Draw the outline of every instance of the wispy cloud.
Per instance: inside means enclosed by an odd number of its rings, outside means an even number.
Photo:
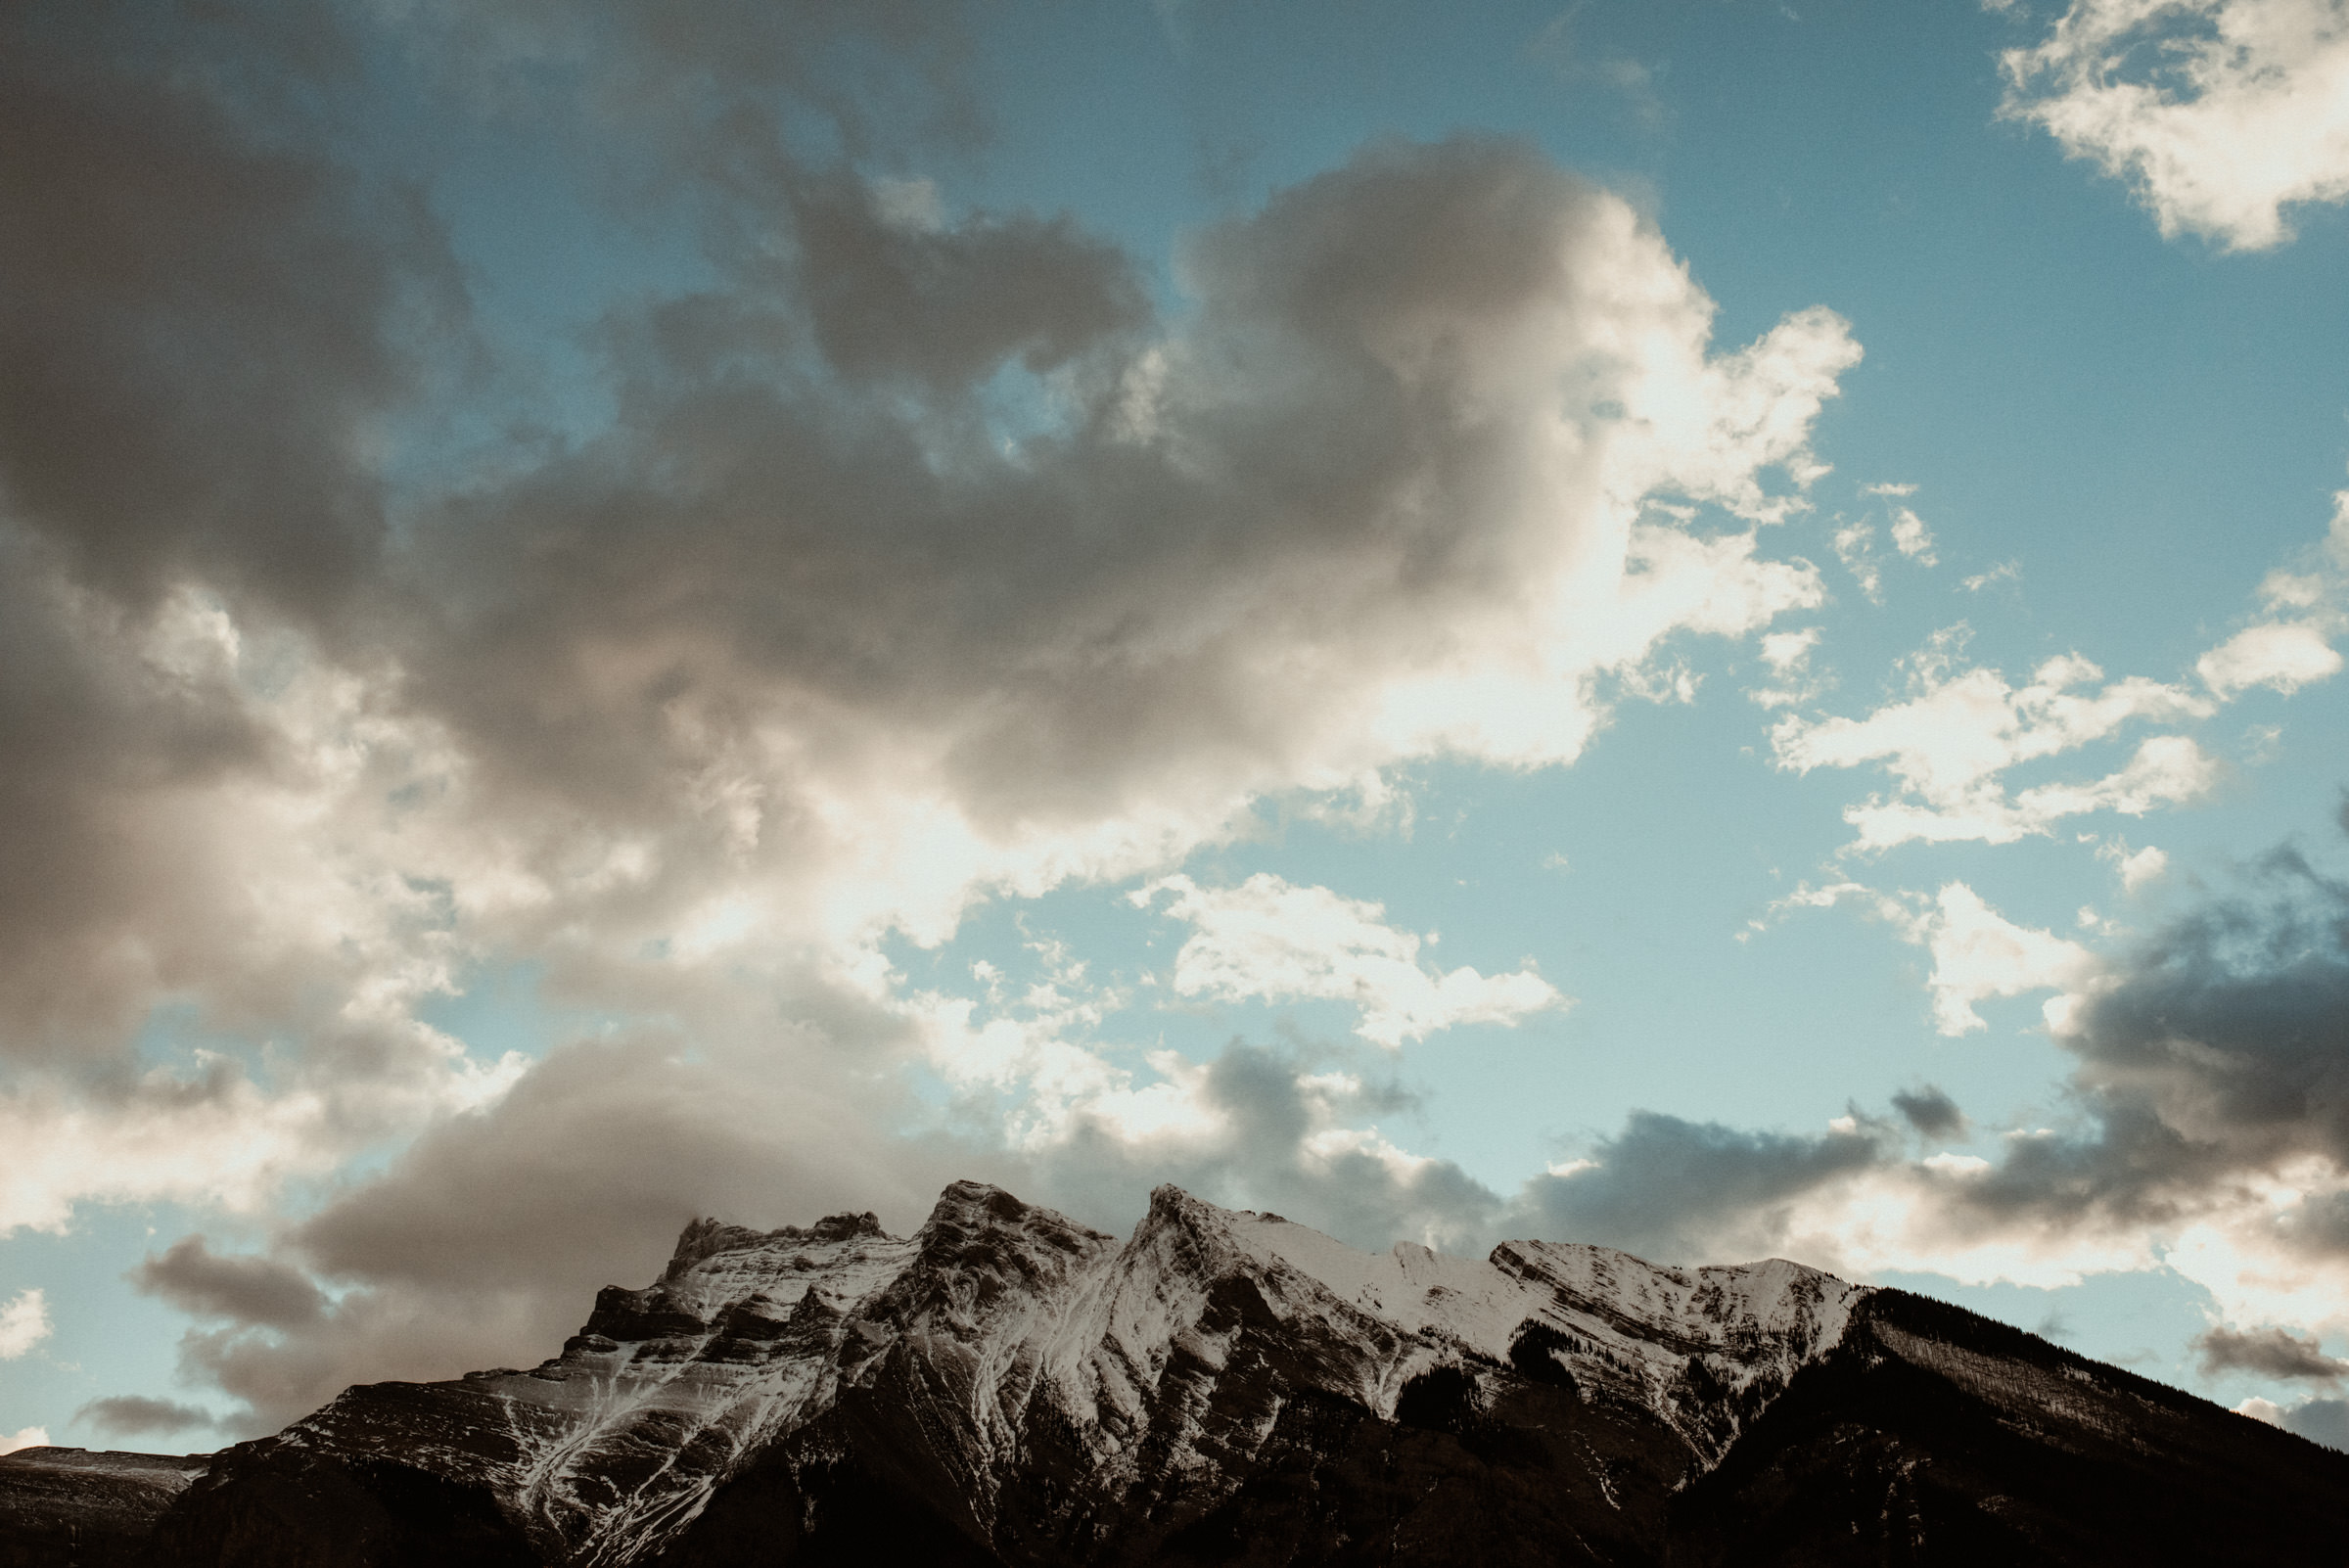
[[[43,1290],[28,1287],[0,1307],[0,1360],[21,1359],[49,1337],[53,1330]]]
[[[2001,113],[2043,126],[2070,152],[2130,182],[2166,234],[2197,233],[2235,251],[2268,250],[2292,238],[2286,211],[2295,205],[2336,203],[2349,196],[2349,17],[2337,0],[2074,0],[2039,42],[2002,56],[2009,90]]]
[[[1361,1038],[1389,1047],[1469,1023],[1513,1024],[1529,1014],[1563,1006],[1568,999],[1531,968],[1488,976],[1467,965],[1448,970],[1428,966],[1421,958],[1422,937],[1390,926],[1379,903],[1343,898],[1322,887],[1297,886],[1261,872],[1234,888],[1203,888],[1180,874],[1150,884],[1131,896],[1137,904],[1153,908],[1165,897],[1165,913],[1193,927],[1174,959],[1171,985],[1181,994],[1232,1000],[1319,998],[1350,1003],[1357,1009]]]

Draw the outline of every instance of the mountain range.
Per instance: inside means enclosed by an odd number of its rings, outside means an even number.
[[[975,1568],[1208,1564],[2331,1564],[2349,1563],[2349,1456],[1959,1309],[1779,1261],[1683,1270],[1590,1245],[1508,1241],[1480,1262],[1406,1243],[1365,1254],[1276,1215],[1220,1209],[1170,1185],[1124,1242],[987,1185],[955,1183],[912,1237],[890,1236],[868,1213],[765,1232],[698,1220],[651,1286],[603,1290],[582,1329],[540,1366],[357,1387],[273,1436],[190,1457],[36,1449],[0,1459],[0,1568],[701,1568],[898,1562]]]

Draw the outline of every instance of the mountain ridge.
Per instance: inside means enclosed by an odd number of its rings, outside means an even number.
[[[1406,1243],[1365,1254],[1275,1215],[1224,1210],[1166,1185],[1125,1242],[983,1183],[954,1182],[911,1237],[891,1237],[869,1213],[765,1231],[696,1219],[651,1286],[601,1290],[586,1323],[548,1361],[429,1384],[360,1384],[274,1436],[232,1447],[160,1508],[135,1559],[167,1568],[384,1568],[414,1562],[615,1568],[838,1561],[906,1551],[939,1563],[1355,1562],[1637,1563],[1933,1561],[2101,1562],[2191,1538],[2222,1561],[2337,1562],[2349,1508],[2349,1459],[1974,1314],[1779,1261],[1683,1270],[1589,1244],[1505,1241],[1480,1262]],[[2188,1499],[2208,1517],[2147,1532],[2168,1499]],[[7,1463],[0,1460],[0,1523],[10,1519]]]

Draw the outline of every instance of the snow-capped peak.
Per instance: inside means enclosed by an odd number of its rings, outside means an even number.
[[[1411,1242],[1367,1254],[1275,1215],[1224,1210],[1168,1185],[1125,1243],[981,1182],[953,1183],[911,1238],[890,1237],[871,1214],[839,1214],[806,1226],[759,1231],[701,1218],[686,1226],[662,1276],[644,1289],[606,1288],[584,1329],[539,1368],[474,1373],[454,1384],[359,1388],[256,1451],[391,1454],[488,1491],[545,1553],[577,1565],[641,1562],[695,1520],[745,1467],[852,1403],[886,1413],[914,1402],[924,1438],[980,1528],[993,1530],[1003,1492],[1044,1439],[1088,1497],[1235,1486],[1295,1398],[1310,1397],[1396,1421],[1415,1385],[1442,1376],[1461,1408],[1535,1384],[1643,1410],[1685,1443],[1691,1464],[1708,1465],[1799,1365],[1836,1342],[1857,1289],[1787,1262],[1682,1271],[1597,1247],[1511,1241],[1484,1260],[1448,1256]]]

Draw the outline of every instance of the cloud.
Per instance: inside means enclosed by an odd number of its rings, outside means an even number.
[[[2342,1127],[2340,1082],[2349,1060],[2341,1036],[2349,893],[2283,850],[2248,871],[2246,896],[2211,900],[2130,946],[2093,955],[2045,932],[2026,932],[1961,898],[1957,929],[1982,932],[1979,972],[1958,966],[1955,978],[2063,986],[2047,1009],[2052,1039],[2074,1059],[2062,1114],[2003,1132],[1993,1157],[1941,1156],[1908,1165],[1886,1159],[1843,1183],[1824,1183],[1797,1206],[1789,1227],[1848,1267],[1922,1268],[1961,1278],[2056,1283],[2101,1269],[2172,1268],[2210,1291],[2227,1321],[2340,1328],[2349,1276],[2349,1131]]]
[[[1963,663],[1968,625],[1945,627],[1905,662],[1908,693],[1859,718],[1787,714],[1771,730],[1776,765],[1796,772],[1880,764],[1900,787],[1845,808],[1845,817],[1858,831],[1853,850],[1880,851],[1911,842],[2008,842],[2047,834],[2064,817],[2108,810],[2135,815],[2203,798],[2219,783],[2222,766],[2188,734],[2148,736],[2122,767],[2096,778],[2013,789],[2001,777],[2011,768],[2109,740],[2134,723],[2176,725],[2207,719],[2225,703],[2257,686],[2287,693],[2336,672],[2342,662],[2327,641],[2349,623],[2349,491],[2342,491],[2325,541],[2303,553],[2300,569],[2272,572],[2259,588],[2263,618],[2202,655],[2195,667],[2204,690],[2134,676],[2108,681],[2098,667],[2075,652],[2043,662],[2020,688],[2000,671]],[[1854,524],[1844,534],[1872,538],[1871,527]],[[1970,591],[2004,572],[1964,582]]]
[[[264,1207],[291,1177],[323,1175],[366,1144],[496,1098],[522,1069],[518,1057],[486,1070],[468,1060],[453,1040],[413,1038],[348,1041],[356,1062],[322,1049],[323,1069],[276,1091],[254,1083],[236,1062],[202,1054],[184,1073],[165,1067],[81,1094],[35,1077],[0,1094],[0,1136],[12,1153],[0,1170],[0,1235],[19,1226],[62,1231],[78,1202],[168,1199],[249,1212]]]
[[[2136,677],[2106,682],[2099,668],[2074,654],[2046,661],[2019,689],[1995,670],[1959,665],[1963,623],[1940,633],[1910,664],[1910,695],[1861,718],[1785,716],[1771,731],[1777,765],[1800,773],[1878,762],[1900,783],[1898,796],[1877,796],[1846,809],[1844,818],[1859,830],[1854,849],[1882,850],[1912,841],[2007,843],[2048,832],[2062,817],[2105,809],[2137,814],[2203,795],[2216,783],[2217,766],[2188,736],[2163,735],[2144,740],[2121,770],[2082,784],[2049,784],[2011,793],[2000,776],[2022,762],[2062,754],[2110,737],[2131,723],[2192,720],[2216,712],[2213,702],[2185,688]]]
[[[1874,549],[1875,529],[1873,524],[1864,519],[1838,527],[1831,536],[1832,548],[1863,593],[1872,603],[1882,603],[1882,574]]]
[[[1982,573],[1962,578],[1959,586],[1966,592],[1978,592],[1987,587],[2003,582],[2018,582],[2021,575],[2019,561],[2009,560],[1998,564]]]
[[[1161,873],[1242,831],[1266,798],[1392,798],[1395,769],[1434,758],[1523,768],[1572,762],[1626,697],[1690,691],[1679,641],[1751,637],[1824,597],[1818,571],[1770,547],[1823,472],[1809,434],[1861,350],[1832,311],[1800,308],[1747,345],[1714,343],[1715,305],[1637,208],[1516,142],[1384,143],[1193,233],[1171,262],[1183,309],[1161,317],[1143,281],[1159,269],[1057,213],[957,210],[921,168],[962,111],[945,8],[625,4],[578,13],[516,4],[288,10],[282,36],[233,39],[200,17],[116,28],[102,7],[6,11],[0,181],[37,221],[0,234],[0,1224],[63,1228],[81,1203],[165,1198],[264,1213],[297,1182],[326,1180],[322,1205],[244,1258],[182,1240],[141,1269],[147,1286],[205,1317],[184,1354],[258,1422],[299,1412],[343,1383],[530,1357],[599,1284],[643,1276],[694,1213],[784,1221],[850,1204],[907,1217],[974,1163],[1068,1187],[1190,1149],[1201,1181],[1281,1115],[1295,1135],[1236,1168],[1345,1223],[1461,1233],[1497,1199],[1380,1130],[1393,1098],[1346,1063],[1115,1063],[1049,1006],[1010,1031],[910,992],[885,942],[941,943],[981,899]],[[412,61],[454,124],[553,126],[634,219],[699,252],[659,290],[619,291],[579,325],[610,418],[542,395],[471,309],[408,150],[370,141],[369,49]],[[1366,1000],[1364,1033],[1393,1040],[1559,1003],[1539,975],[1429,966],[1412,936],[1324,890],[1288,889],[1337,923],[1295,953],[1224,949],[1214,984]],[[483,1059],[420,1015],[479,975],[526,967],[552,1007],[598,1023],[536,1061]],[[1020,1096],[1034,1138],[1006,1147],[1001,1121],[900,1137],[946,1060],[951,1096]]]
[[[989,133],[966,77],[971,49],[964,5],[890,0],[844,6],[831,0],[716,0],[685,17],[657,0],[622,0],[590,10],[547,6],[532,0],[421,0],[400,10],[394,37],[446,78],[461,112],[486,117],[509,114],[560,124],[580,135],[619,132],[691,167],[691,144],[708,145],[712,117],[765,123],[782,113],[814,119],[856,158],[882,158],[948,140],[970,145]]]
[[[26,1288],[0,1307],[0,1360],[21,1359],[52,1334],[53,1327],[47,1309],[45,1293],[39,1288]]]
[[[1758,485],[1756,464],[1807,465],[1800,430],[1851,351],[1838,324],[1807,315],[1739,356],[1688,353],[1708,311],[1628,208],[1507,145],[1382,148],[1197,238],[1180,268],[1199,304],[1191,326],[1154,341],[1086,336],[1041,392],[1058,425],[1013,447],[965,439],[971,386],[997,363],[924,376],[935,412],[803,398],[784,373],[737,386],[738,332],[700,317],[756,309],[784,333],[814,261],[631,329],[635,430],[451,519],[452,568],[511,597],[417,659],[422,685],[487,766],[554,811],[641,817],[632,902],[728,882],[764,916],[800,902],[756,874],[765,864],[805,868],[844,935],[897,923],[931,941],[978,890],[1132,872],[1214,836],[1259,792],[1340,787],[1389,763],[1441,751],[1522,764],[1570,761],[1604,717],[1601,678],[1637,669],[1674,629],[1742,634],[1818,592],[1807,569],[1760,560],[1750,532],[1696,538],[1639,503],[1665,488],[1764,518],[1791,504]],[[973,252],[1006,272],[1043,266],[1062,239],[1039,228]],[[871,220],[863,243],[884,253],[965,243],[967,225],[913,236]],[[1569,366],[1614,366],[1562,410],[1542,391]],[[692,493],[653,483],[674,448],[698,451]],[[853,378],[880,348],[861,348],[832,369]],[[1657,343],[1627,362],[1606,345]]]
[[[1775,683],[1749,688],[1749,698],[1766,709],[1789,707],[1814,700],[1831,683],[1829,677],[1813,671],[1810,661],[1821,637],[1820,628],[1811,627],[1798,630],[1766,633],[1760,640],[1759,653]]]
[[[2299,1435],[2336,1450],[2349,1451],[2349,1400],[2329,1399],[2313,1399],[2301,1403],[2282,1411],[2279,1424]]]
[[[28,1426],[13,1434],[0,1433],[0,1454],[6,1454],[32,1448],[50,1446],[50,1439],[45,1427]]]
[[[2237,1412],[2284,1429],[2338,1450],[2349,1451],[2349,1401],[2334,1399],[2311,1399],[2291,1407],[2282,1407],[2261,1397],[2252,1396],[2234,1407]]]
[[[1882,604],[1883,572],[1882,559],[1877,552],[1877,525],[1871,516],[1840,524],[1830,535],[1831,548],[1868,601]],[[1929,568],[1938,564],[1931,530],[1910,506],[1896,505],[1890,511],[1889,533],[1894,550],[1902,558]],[[1865,496],[1899,499],[1914,493],[1918,486],[1912,484],[1868,484],[1859,487]]]
[[[1808,310],[1743,349],[1713,351],[1710,302],[1631,206],[1510,143],[1385,146],[1200,235],[1180,262],[1197,306],[1177,328],[1148,320],[1132,261],[1058,217],[930,211],[767,143],[685,179],[761,232],[714,242],[711,290],[614,313],[604,334],[622,415],[609,431],[520,452],[447,490],[390,485],[368,442],[299,423],[266,438],[332,445],[335,483],[400,513],[399,551],[370,532],[299,582],[236,564],[269,538],[181,531],[130,537],[121,573],[96,575],[65,515],[10,501],[0,527],[14,651],[0,684],[18,914],[0,968],[8,1048],[37,1062],[0,1104],[37,1156],[8,1173],[6,1222],[59,1225],[76,1201],[221,1192],[237,1203],[502,1092],[521,1065],[480,1063],[415,1014],[474,966],[531,962],[585,1010],[672,1013],[681,989],[778,988],[810,968],[877,975],[882,932],[941,941],[977,899],[1159,869],[1233,831],[1266,793],[1379,788],[1382,768],[1440,754],[1524,766],[1571,761],[1623,691],[1646,691],[1674,635],[1744,636],[1819,596],[1816,572],[1764,554],[1762,528],[1803,505],[1809,424],[1858,351],[1839,319]],[[431,265],[352,217],[349,265],[390,280],[334,319],[369,371],[353,409],[403,396],[396,298]],[[125,310],[184,310],[246,346],[245,374],[327,387],[297,309],[272,333],[199,287],[146,296]],[[288,1039],[263,1073],[180,1060],[159,1076],[132,1067],[131,1038],[166,996],[232,1039]],[[1037,422],[1015,437],[990,429],[984,390],[999,373],[1028,378]],[[299,223],[334,227],[341,175],[309,174]],[[247,446],[188,438],[227,465]]]
[[[1916,1131],[1929,1137],[1957,1137],[1966,1134],[1969,1124],[1956,1102],[1944,1091],[1934,1085],[1925,1085],[1916,1090],[1895,1092],[1891,1101],[1894,1108]]]
[[[2167,874],[2170,862],[2167,853],[2152,845],[2132,852],[2126,840],[2116,839],[2099,846],[2096,852],[2097,858],[2113,863],[2120,875],[2124,892],[2133,894]]]
[[[1618,1134],[1597,1144],[1589,1159],[1570,1174],[1542,1176],[1529,1183],[1511,1218],[1533,1234],[1611,1245],[1654,1259],[1685,1263],[1741,1261],[1803,1250],[1801,1209],[1819,1192],[1867,1170],[1883,1156],[1877,1130],[1854,1125],[1819,1136],[1744,1130],[1635,1111]]]
[[[1565,1005],[1568,999],[1530,968],[1488,977],[1469,965],[1447,971],[1430,969],[1418,957],[1423,939],[1385,924],[1382,904],[1340,897],[1325,888],[1294,886],[1269,873],[1258,873],[1236,888],[1203,889],[1181,874],[1151,883],[1129,897],[1144,908],[1171,894],[1166,913],[1194,927],[1175,957],[1171,984],[1179,994],[1227,1000],[1322,998],[1352,1003],[1359,1010],[1358,1034],[1390,1049],[1445,1029],[1477,1022],[1512,1025],[1528,1014]]]
[[[2218,1325],[2197,1336],[2193,1342],[2203,1371],[2212,1375],[2228,1371],[2244,1371],[2275,1379],[2337,1382],[2349,1371],[2349,1362],[2325,1356],[2318,1340],[2312,1336],[2299,1336],[2277,1326],[2243,1332]]]
[[[2215,695],[2226,699],[2252,687],[2264,687],[2286,693],[2338,672],[2344,662],[2318,628],[2303,623],[2270,623],[2249,626],[2200,657],[2195,670]]]
[[[1908,935],[1927,947],[1934,962],[1928,981],[1938,1032],[1949,1037],[1985,1029],[1986,1025],[1974,1008],[1980,1001],[2037,991],[2080,989],[2097,970],[2097,960],[2088,949],[2049,931],[2017,925],[1993,910],[1967,884],[1953,882],[1940,889],[1929,908],[1905,918]]]
[[[1899,554],[1923,566],[1930,567],[1938,564],[1933,536],[1928,526],[1909,507],[1894,508],[1890,535]]]
[[[98,10],[12,7],[0,67],[0,173],[19,220],[0,243],[0,352],[14,368],[0,405],[0,459],[8,513],[60,550],[74,577],[133,603],[151,603],[189,573],[312,617],[328,613],[370,568],[386,528],[383,482],[361,455],[377,424],[422,386],[410,337],[450,304],[455,273],[422,206],[327,161],[254,135],[253,98],[235,85],[282,67],[294,80],[316,75],[296,59],[327,23],[319,7],[296,6],[281,36],[237,36],[238,64],[218,72],[155,70],[151,51],[184,46],[201,58],[201,20],[159,16],[136,28]]]
[[[1986,1028],[1974,1005],[1984,1000],[2050,989],[2061,992],[2046,1009],[2050,1025],[2066,1019],[2076,998],[2101,984],[2102,958],[2077,943],[2006,920],[1964,882],[1948,882],[1931,896],[1912,891],[1886,892],[1849,881],[1817,887],[1805,884],[1771,904],[1763,915],[1750,921],[1740,940],[1751,940],[1793,911],[1858,902],[1906,941],[1928,950],[1934,962],[1926,981],[1939,1033],[1954,1037]]]
[[[2075,0],[2039,42],[2002,55],[2008,89],[2001,114],[2041,125],[2073,156],[2094,160],[2108,176],[2127,179],[2167,237],[2195,232],[2233,251],[2268,250],[2292,238],[2285,208],[2349,199],[2349,14],[2337,0]]]
[[[213,1426],[213,1415],[200,1407],[140,1396],[116,1396],[92,1401],[79,1408],[72,1419],[85,1423],[110,1440],[172,1435]]]
[[[140,1292],[161,1297],[194,1315],[221,1317],[281,1329],[298,1329],[319,1319],[327,1300],[304,1274],[262,1257],[213,1255],[203,1236],[188,1236],[160,1255],[151,1255],[128,1276]]]

